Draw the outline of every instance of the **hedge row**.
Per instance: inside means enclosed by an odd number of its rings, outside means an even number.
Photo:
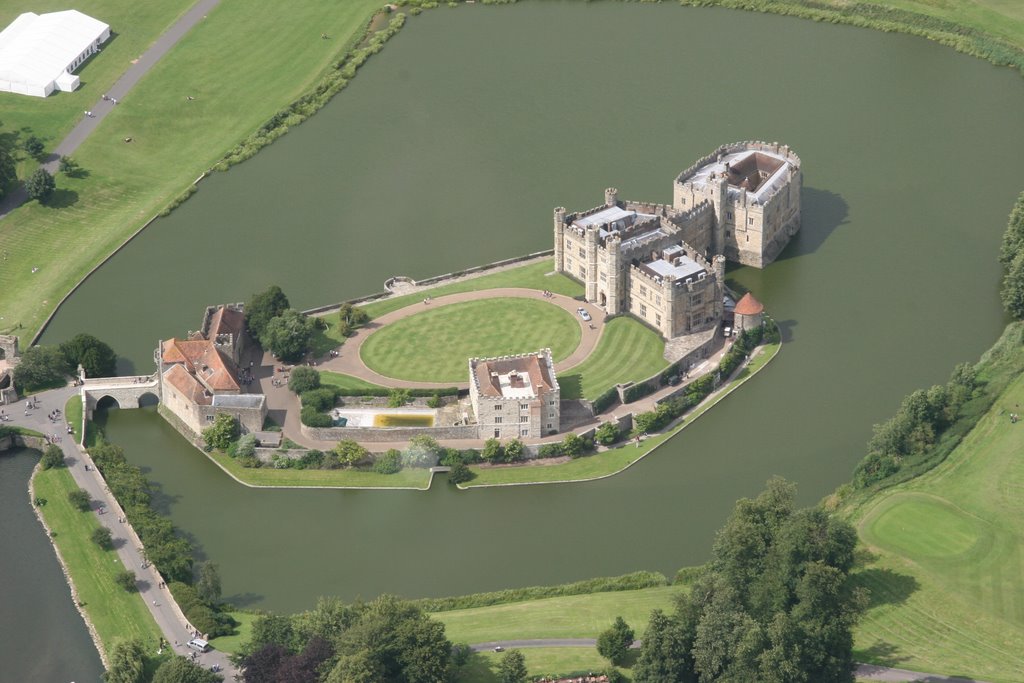
[[[644,397],[649,395],[658,389],[658,386],[649,381],[642,383],[633,385],[627,388],[623,392],[623,402],[627,404],[634,402]]]
[[[595,414],[600,414],[604,412],[619,400],[617,388],[613,386],[600,395],[592,401],[592,409]]]
[[[363,396],[372,397],[388,397],[394,389],[382,388],[337,388],[337,395],[341,397],[359,397]],[[436,395],[441,397],[458,396],[460,390],[455,387],[448,387],[439,389],[430,389],[414,388],[406,389],[411,397],[432,397]]]
[[[415,604],[426,612],[440,612],[555,597],[632,590],[669,585],[668,579],[659,572],[640,571],[616,577],[596,578],[572,583],[550,586],[530,587],[443,598],[427,598],[415,601]]]

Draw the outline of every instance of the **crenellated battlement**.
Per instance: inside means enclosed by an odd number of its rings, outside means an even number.
[[[763,141],[740,141],[722,145],[710,154],[703,157],[679,174],[676,179],[677,183],[685,182],[688,178],[693,176],[697,171],[707,165],[718,161],[726,155],[749,150],[770,152],[784,156],[798,168],[802,165],[800,159],[787,145],[781,145],[777,142],[770,143]]]

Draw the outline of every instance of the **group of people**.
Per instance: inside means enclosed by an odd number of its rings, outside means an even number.
[[[541,295],[545,298],[549,298],[553,297],[553,293],[551,291],[547,290],[543,290]]]

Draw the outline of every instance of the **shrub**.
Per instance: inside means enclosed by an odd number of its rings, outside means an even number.
[[[485,441],[484,449],[481,452],[482,459],[491,463],[503,461],[503,450],[500,441],[495,438],[490,438]]]
[[[525,454],[525,445],[520,439],[514,438],[506,443],[504,447],[504,462],[516,462],[523,459]]]
[[[303,409],[310,408],[319,412],[327,411],[331,409],[335,406],[337,398],[337,394],[334,387],[326,386],[306,391],[301,394],[301,401]]]
[[[574,433],[568,433],[564,438],[561,445],[563,454],[573,459],[579,458],[592,449],[592,443],[580,436]]]
[[[622,435],[616,423],[610,422],[604,422],[596,431],[595,436],[598,443],[605,446],[609,446],[620,440]]]
[[[130,570],[122,570],[115,576],[115,582],[127,592],[136,592],[138,589],[136,582],[136,576],[134,572]]]
[[[114,548],[113,543],[112,532],[108,527],[100,526],[93,531],[91,535],[91,540],[103,550],[110,550]]]
[[[544,458],[549,458],[560,457],[564,455],[562,443],[558,442],[559,443],[550,443],[542,445],[539,450],[539,457]]]
[[[218,413],[212,426],[202,431],[203,439],[207,446],[217,449],[224,450],[228,449],[233,441],[238,438],[240,429],[237,420],[231,415],[227,413]]]
[[[302,466],[304,468],[318,468],[322,466],[325,455],[322,451],[314,449],[305,452],[298,461]]]
[[[417,435],[410,439],[409,446],[403,454],[403,460],[404,464],[414,467],[430,467],[436,465],[442,450],[434,438],[424,435]]]
[[[635,384],[627,388],[623,392],[623,397],[624,403],[630,403],[638,400],[654,392],[658,388],[651,381],[639,384]]]
[[[55,191],[55,182],[53,177],[48,171],[43,168],[37,168],[25,183],[25,187],[30,200],[37,200],[41,203],[46,201]]]
[[[68,493],[68,499],[72,506],[81,511],[86,512],[91,509],[91,497],[88,492],[83,489],[79,488]]]
[[[385,453],[377,457],[373,465],[373,471],[380,474],[394,474],[398,472],[402,469],[402,453],[396,449],[390,449]]]
[[[342,467],[341,461],[337,454],[332,451],[324,453],[321,462],[321,468],[328,470],[334,470]]]
[[[594,414],[600,414],[604,412],[618,401],[618,392],[617,388],[613,386],[601,394],[595,399],[591,403]]]
[[[311,390],[318,389],[321,385],[321,380],[319,371],[311,367],[305,366],[294,367],[290,374],[289,383],[289,389],[296,394],[302,394]]]
[[[245,458],[249,458],[254,457],[257,443],[257,437],[253,434],[246,434],[239,439],[234,450],[234,457]]]
[[[369,457],[369,451],[354,440],[342,440],[336,446],[333,452],[337,455],[340,463],[344,466],[349,467],[359,463]]]
[[[452,466],[447,480],[452,484],[460,484],[472,480],[475,476],[468,466],[462,462],[457,462]]]
[[[47,469],[63,467],[65,466],[64,454],[60,447],[50,444],[46,448],[40,461],[41,468],[45,470]]]
[[[388,394],[388,407],[393,408],[399,408],[404,406],[412,399],[408,389],[397,389],[391,389]]]
[[[443,401],[439,394],[435,394],[427,400],[427,404],[429,408],[437,409],[443,405]]]

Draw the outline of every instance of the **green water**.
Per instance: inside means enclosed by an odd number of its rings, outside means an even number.
[[[126,411],[111,417],[108,432],[158,483],[171,518],[222,568],[226,592],[242,603],[280,609],[305,608],[320,594],[369,597],[386,590],[410,596],[448,594],[569,580],[646,568],[668,572],[705,559],[715,532],[738,497],[754,494],[773,473],[799,481],[803,502],[815,501],[848,478],[874,423],[891,414],[907,391],[944,380],[956,362],[976,359],[1001,331],[996,253],[1006,216],[1023,181],[1016,171],[1024,144],[1024,84],[1020,76],[916,38],[766,15],[662,5],[547,2],[428,11],[409,24],[325,110],[237,169],[205,181],[196,197],[135,240],[72,297],[43,340],[52,343],[83,329],[105,338],[144,371],[156,339],[196,329],[204,304],[245,299],[254,290],[279,282],[297,306],[311,306],[374,291],[392,274],[420,277],[551,246],[551,207],[587,208],[603,201],[603,188],[614,184],[626,198],[669,202],[674,175],[722,142],[753,138],[789,143],[805,163],[804,229],[777,262],[765,270],[737,269],[730,276],[753,290],[782,325],[787,345],[767,369],[644,463],[617,477],[592,484],[455,492],[440,479],[430,492],[249,491],[224,476],[151,414]]]
[[[397,414],[382,414],[374,416],[374,427],[432,427],[435,419],[433,415]]]

